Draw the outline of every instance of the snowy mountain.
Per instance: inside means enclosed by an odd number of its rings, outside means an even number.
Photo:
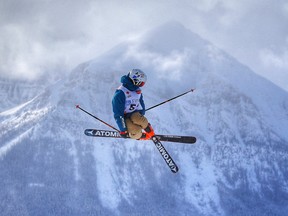
[[[40,84],[40,82],[35,83],[27,81],[26,81],[3,79],[0,78],[0,97],[2,102],[0,105],[0,112],[14,107],[31,99],[37,95],[43,92],[44,86]]]
[[[229,55],[190,31],[178,23],[171,22],[150,31],[137,38],[118,45],[101,57],[80,65],[71,72],[70,76],[48,87],[39,95],[0,113],[0,166],[1,200],[0,209],[3,215],[133,215],[166,215],[170,216],[203,215],[285,215],[288,209],[288,171],[287,167],[288,139],[288,93],[258,75]],[[194,92],[147,112],[147,116],[157,133],[168,134],[195,135],[198,139],[195,145],[163,143],[180,168],[179,173],[172,174],[151,141],[140,141],[85,137],[83,133],[85,128],[109,129],[105,126],[74,107],[77,103],[103,120],[115,125],[112,112],[111,100],[115,90],[119,86],[120,77],[132,68],[140,68],[148,74],[148,80],[143,90],[146,106],[149,107],[190,89],[197,88]]]
[[[52,76],[48,74],[44,74],[38,78],[36,82],[33,80],[26,80],[23,78],[20,79],[4,78],[0,76],[0,98],[2,102],[0,105],[0,112],[4,111],[26,102],[30,100],[40,94],[42,94],[46,87],[51,85],[51,84],[55,82],[56,79],[60,79],[55,75]]]

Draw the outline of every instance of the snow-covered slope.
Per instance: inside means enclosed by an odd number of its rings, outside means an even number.
[[[48,87],[44,93],[18,106],[0,113],[0,154],[1,212],[6,215],[185,215],[284,215],[287,210],[288,198],[287,171],[288,133],[288,94],[242,65],[230,56],[177,23],[172,22],[150,31],[133,41],[128,41],[114,48],[104,55],[89,62],[79,65],[68,77]],[[176,176],[170,172],[152,142],[85,137],[82,132],[86,128],[108,128],[104,125],[76,109],[75,104],[79,104],[103,120],[115,125],[111,108],[111,99],[122,75],[127,73],[130,68],[140,68],[148,74],[148,81],[143,90],[144,98],[148,107],[195,87],[196,91],[174,101],[148,111],[146,115],[158,133],[196,135],[198,139],[197,144],[191,145],[164,143],[165,146],[179,166],[180,170]]]
[[[55,79],[58,79],[58,76],[55,75],[51,76],[49,74],[45,74],[35,80],[26,80],[23,78],[16,79],[8,78],[4,78],[0,76],[0,98],[1,102],[0,107],[0,112],[2,112],[9,109],[19,105],[28,101],[40,94],[42,94],[46,87],[50,85],[54,82]]]
[[[22,103],[24,103],[31,99],[37,95],[43,92],[44,87],[37,82],[37,83],[30,82],[24,81],[18,81],[6,79],[1,79],[0,77],[0,97],[1,101],[0,108],[0,112],[14,107]]]

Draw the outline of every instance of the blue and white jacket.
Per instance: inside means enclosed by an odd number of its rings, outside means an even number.
[[[132,80],[126,75],[125,75],[121,77],[121,81],[122,85],[117,89],[112,100],[112,105],[115,119],[120,131],[126,131],[127,129],[125,121],[125,118],[129,118],[132,114],[133,113],[138,111],[139,112],[143,115],[145,114],[145,106],[142,93],[141,94],[141,89],[137,86],[133,84]]]

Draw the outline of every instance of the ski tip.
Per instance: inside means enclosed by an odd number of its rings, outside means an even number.
[[[174,166],[176,167],[170,168],[173,173],[177,173],[179,171],[179,167],[178,169],[177,165]]]
[[[76,109],[80,108],[80,105],[78,103],[76,106]]]

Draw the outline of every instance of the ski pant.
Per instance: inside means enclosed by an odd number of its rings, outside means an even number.
[[[148,122],[147,118],[142,115],[138,112],[134,112],[129,118],[125,118],[125,120],[127,128],[129,135],[132,139],[137,139],[141,138],[142,134],[142,129],[144,129],[148,126]]]

